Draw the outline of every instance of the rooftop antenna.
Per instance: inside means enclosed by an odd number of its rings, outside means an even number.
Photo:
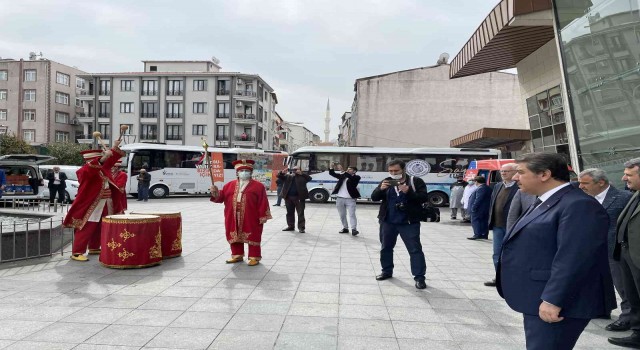
[[[30,52],[29,55],[29,60],[36,60],[36,59],[38,56],[42,58],[43,56],[42,52],[39,52],[39,54],[37,54],[34,52]]]

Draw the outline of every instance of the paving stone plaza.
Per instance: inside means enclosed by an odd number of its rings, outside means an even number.
[[[159,266],[144,269],[120,270],[103,268],[95,255],[86,263],[71,261],[67,256],[0,266],[0,349],[99,349],[103,350],[166,349],[429,349],[486,350],[525,349],[521,315],[509,309],[494,289],[482,284],[494,276],[491,241],[469,241],[470,227],[448,219],[448,209],[444,209],[442,223],[422,223],[422,241],[427,260],[427,290],[416,290],[409,268],[409,257],[400,239],[396,248],[394,278],[379,283],[374,276],[379,273],[378,204],[358,204],[359,237],[336,233],[342,228],[334,204],[308,204],[306,233],[280,231],[285,225],[285,207],[272,207],[273,219],[266,224],[263,236],[263,259],[258,266],[250,267],[243,263],[231,265],[225,263],[230,251],[224,235],[223,205],[210,203],[207,198],[170,198],[146,203],[129,201],[129,210],[181,211],[183,219],[183,257],[166,260]],[[620,349],[607,343],[607,336],[618,335],[602,329],[610,320],[593,320],[578,341],[578,349]]]

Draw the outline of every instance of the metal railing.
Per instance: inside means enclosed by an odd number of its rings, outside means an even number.
[[[181,118],[183,117],[183,113],[166,113],[166,118]]]
[[[255,114],[254,114],[236,113],[235,118],[238,119],[256,120],[256,118]]]
[[[256,138],[252,136],[246,136],[238,135],[234,137],[236,141],[255,142],[256,140]]]
[[[250,91],[248,91],[236,90],[234,94],[237,96],[253,97],[257,97],[257,96],[256,92]]]
[[[228,113],[217,113],[216,116],[216,118],[228,118],[226,119],[230,118],[230,114]]]
[[[216,136],[215,139],[217,141],[229,141],[229,137],[227,136]]]
[[[217,91],[217,95],[220,96],[227,96],[231,93],[230,92],[229,90],[224,90],[220,89],[218,90]]]
[[[158,117],[158,113],[140,113],[140,117],[145,118],[156,118]]]
[[[141,93],[142,96],[157,96],[158,92],[157,90],[142,90]]]
[[[100,112],[99,114],[98,112],[98,117],[101,118],[109,118],[110,116],[110,112]]]
[[[110,90],[100,90],[99,92],[99,96],[106,96],[110,95]]]
[[[168,90],[167,93],[168,96],[181,96],[183,95],[183,91],[181,90]]]

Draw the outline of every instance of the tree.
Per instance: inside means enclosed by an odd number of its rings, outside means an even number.
[[[48,151],[49,155],[56,158],[56,160],[50,161],[56,164],[63,165],[76,165],[80,166],[84,164],[83,156],[80,153],[81,151],[89,149],[91,145],[85,144],[74,143],[68,142],[62,142],[60,143],[52,143],[47,146]]]
[[[26,142],[14,134],[6,134],[4,135],[0,135],[0,155],[15,154],[34,154],[35,150]]]

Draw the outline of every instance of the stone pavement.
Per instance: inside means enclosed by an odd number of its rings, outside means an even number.
[[[183,220],[183,257],[163,261],[161,266],[132,270],[115,270],[102,267],[94,256],[88,264],[68,260],[67,256],[0,267],[0,349],[235,349],[452,349],[525,349],[520,315],[509,309],[494,289],[481,284],[494,275],[491,259],[491,241],[469,241],[470,227],[449,220],[446,208],[441,223],[422,223],[422,240],[427,259],[427,290],[416,290],[409,269],[409,257],[399,239],[396,251],[394,279],[378,282],[373,278],[379,271],[377,204],[358,204],[359,237],[336,233],[341,227],[334,204],[307,204],[307,233],[285,232],[285,207],[272,207],[273,219],[266,225],[263,237],[263,262],[254,268],[242,263],[228,266],[229,247],[224,238],[222,205],[210,203],[207,198],[170,198],[146,203],[130,201],[130,210],[182,211]],[[602,329],[610,321],[594,320],[579,340],[579,349],[613,349],[605,339],[613,334]]]

